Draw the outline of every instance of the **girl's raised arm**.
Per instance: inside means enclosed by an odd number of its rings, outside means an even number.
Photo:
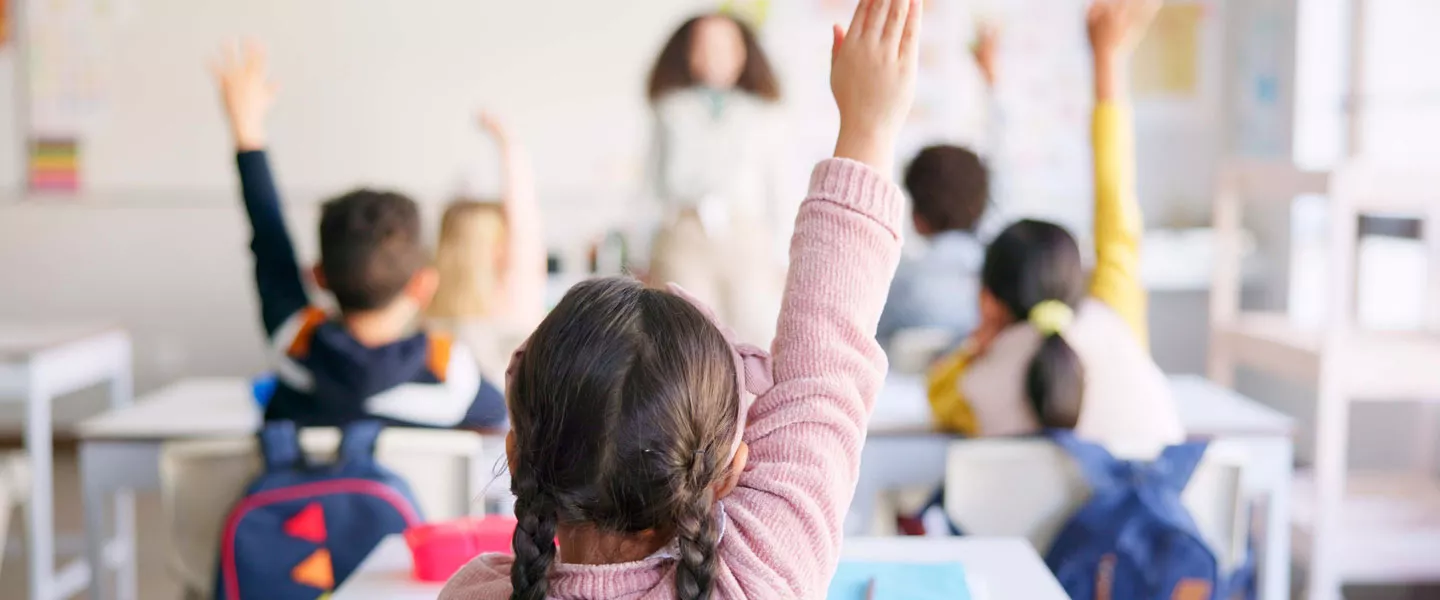
[[[721,555],[732,573],[747,574],[740,583],[748,597],[819,597],[838,563],[843,518],[853,496],[868,417],[888,367],[874,334],[900,252],[899,234],[904,210],[903,194],[891,180],[895,138],[912,104],[921,9],[919,0],[861,0],[848,33],[836,26],[832,86],[842,119],[834,158],[823,162],[813,171],[809,195],[800,209],[791,246],[790,269],[774,347],[773,371],[775,386],[752,406],[744,438],[749,447],[749,461],[736,490],[724,500],[732,528],[721,545]]]

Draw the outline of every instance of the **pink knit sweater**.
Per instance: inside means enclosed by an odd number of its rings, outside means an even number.
[[[822,598],[839,560],[843,520],[854,494],[868,419],[888,368],[885,357],[875,340],[875,329],[899,255],[903,196],[892,182],[861,163],[840,159],[821,161],[812,175],[809,196],[800,209],[791,248],[791,266],[774,346],[774,388],[753,404],[744,437],[750,448],[749,462],[736,490],[722,501],[726,522],[720,545],[715,597],[733,599]],[[582,600],[657,600],[674,598],[674,559],[658,555],[639,562],[604,565],[556,564],[550,576],[551,598]],[[511,556],[491,554],[478,557],[451,579],[440,600],[488,600],[509,598]]]

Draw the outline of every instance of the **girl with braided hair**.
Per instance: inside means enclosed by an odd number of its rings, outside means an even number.
[[[511,360],[507,393],[511,423],[507,451],[519,523],[510,555],[481,555],[455,575],[440,596],[444,600],[811,598],[823,596],[839,559],[843,519],[855,490],[868,416],[885,377],[886,359],[873,335],[899,255],[903,196],[891,179],[895,139],[913,98],[921,9],[919,0],[861,0],[848,33],[836,27],[831,86],[842,118],[834,158],[819,163],[812,175],[809,196],[800,209],[791,246],[791,268],[771,354],[737,341],[709,310],[676,287],[658,291],[619,278],[596,280],[574,287]]]

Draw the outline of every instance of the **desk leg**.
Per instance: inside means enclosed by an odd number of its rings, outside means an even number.
[[[121,600],[138,600],[138,578],[136,533],[135,494],[129,490],[119,490],[114,493],[114,523],[115,543],[121,551],[120,563],[116,567],[115,583],[117,596]],[[109,391],[111,409],[129,406],[133,401],[133,389],[130,347],[126,344],[110,381]],[[91,556],[96,581],[105,570],[106,562],[94,562],[95,557]],[[108,554],[103,532],[99,536],[102,557]],[[104,495],[99,493],[94,499],[95,505],[103,511]],[[87,496],[86,510],[88,528],[92,510]],[[91,592],[97,594],[98,588],[92,585]]]
[[[108,525],[106,516],[107,492],[100,484],[101,476],[99,472],[104,468],[104,459],[96,452],[93,444],[82,443],[79,451],[83,508],[85,516],[85,532],[87,560],[92,569],[89,591],[89,597],[93,600],[111,600],[112,597],[104,585],[105,575],[107,570],[106,549],[108,538]],[[118,571],[125,572],[123,567]],[[125,560],[133,560],[132,556]]]
[[[1265,519],[1265,546],[1260,551],[1258,576],[1259,596],[1262,600],[1290,600],[1291,538],[1291,512],[1293,469],[1293,442],[1289,439],[1277,439],[1272,442],[1263,442],[1265,471],[1262,479],[1268,488]]]
[[[115,584],[116,595],[119,600],[139,600],[138,589],[138,556],[136,532],[135,493],[130,490],[121,490],[114,493],[114,517],[115,543],[120,549],[119,564],[116,565]]]
[[[29,596],[31,600],[52,600],[54,594],[55,560],[53,512],[53,482],[51,400],[48,390],[42,389],[32,380],[27,401],[25,429],[25,444],[29,459],[32,484],[27,507],[29,582]]]

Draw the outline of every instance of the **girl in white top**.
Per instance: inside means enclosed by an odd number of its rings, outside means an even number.
[[[1139,276],[1140,240],[1144,232],[1135,190],[1133,128],[1123,76],[1130,53],[1158,8],[1159,0],[1093,0],[1087,18],[1094,58],[1096,103],[1093,122],[1096,268],[1087,278],[1076,241],[1062,226],[1027,219],[1007,227],[988,247],[981,273],[980,326],[964,347],[932,368],[930,401],[937,420],[946,428],[977,436],[1006,436],[1033,433],[1042,428],[1074,429],[1079,437],[1105,445],[1112,453],[1132,458],[1149,458],[1165,446],[1182,441],[1186,437],[1164,375],[1149,355],[1146,298]]]
[[[789,237],[796,210],[797,191],[782,189],[784,130],[778,103],[780,92],[769,63],[753,32],[743,23],[725,14],[696,17],[683,24],[666,44],[652,72],[648,92],[655,119],[648,178],[651,214],[662,224],[652,244],[649,280],[659,284],[677,282],[710,306],[747,341],[767,345],[774,332],[784,268],[784,249],[780,241]]]
[[[502,382],[510,356],[544,316],[544,299],[547,268],[541,221],[528,159],[500,120],[487,113],[481,113],[480,124],[499,144],[504,179],[501,202],[462,199],[452,202],[443,215],[436,259],[440,282],[427,314],[433,328],[449,332],[472,350],[487,381]]]

